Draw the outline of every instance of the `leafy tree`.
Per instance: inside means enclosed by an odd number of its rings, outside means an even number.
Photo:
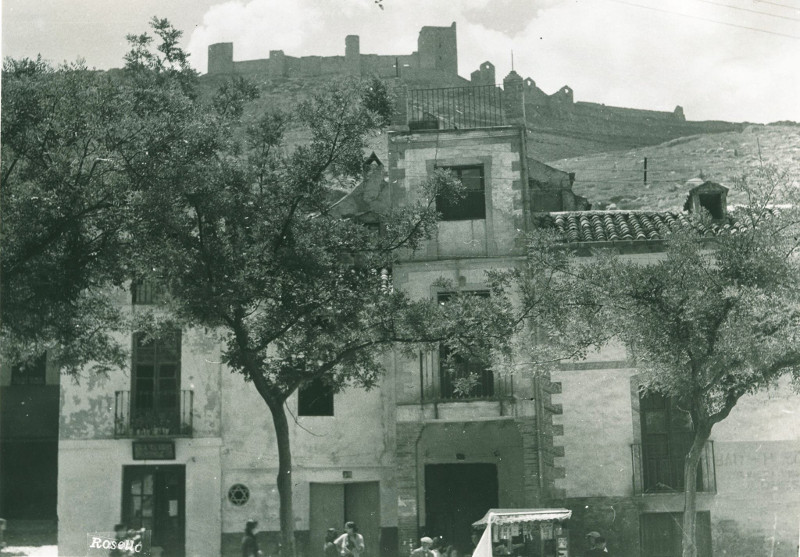
[[[335,192],[344,184],[360,182],[363,176],[365,139],[388,121],[390,104],[386,87],[375,81],[348,80],[334,83],[287,114],[269,110],[226,128],[207,126],[219,136],[210,151],[162,177],[153,175],[154,184],[137,201],[139,219],[132,232],[138,270],[165,289],[168,307],[178,322],[216,330],[222,340],[224,363],[255,387],[270,412],[277,440],[282,553],[294,555],[294,517],[292,495],[292,461],[286,401],[302,385],[320,381],[336,392],[350,385],[373,388],[382,372],[382,355],[399,344],[413,350],[451,343],[454,353],[470,350],[486,358],[491,339],[507,339],[510,324],[499,318],[486,320],[483,327],[465,327],[465,321],[479,315],[499,315],[509,306],[498,280],[495,298],[479,302],[463,296],[445,308],[429,301],[413,301],[392,287],[391,268],[401,258],[406,257],[436,229],[436,195],[463,195],[463,189],[450,173],[440,171],[424,184],[424,198],[380,215],[379,230],[337,212]],[[248,115],[240,101],[256,92],[244,81],[231,81],[211,99],[217,114]],[[309,140],[293,145],[285,138],[290,128]],[[148,54],[138,53],[138,60],[148,60]],[[145,39],[138,42],[152,49]]]
[[[761,173],[737,185],[749,195],[748,205],[736,209],[732,217],[746,225],[743,230],[709,238],[690,233],[673,235],[661,256],[645,264],[619,258],[619,254],[608,251],[594,254],[592,258],[578,256],[542,235],[533,244],[531,263],[522,284],[528,304],[536,303],[539,329],[549,335],[549,355],[542,361],[567,354],[577,358],[613,339],[621,341],[637,370],[642,391],[667,396],[691,417],[693,439],[684,464],[683,556],[695,557],[696,482],[698,462],[714,425],[726,419],[742,396],[773,386],[785,374],[800,380],[800,262],[796,253],[800,242],[800,220],[797,207],[770,208],[770,204],[783,199],[797,199],[797,184],[781,178],[766,168]],[[705,226],[711,226],[707,214],[701,217]]]
[[[186,173],[219,149],[230,119],[237,117],[243,100],[254,93],[236,82],[220,93],[217,112],[197,101],[197,77],[177,44],[180,34],[167,21],[154,18],[151,24],[161,41],[154,49],[149,35],[128,36],[133,46],[122,71],[96,72],[80,62],[53,67],[40,59],[6,60],[3,67],[1,188],[0,203],[3,248],[0,263],[0,295],[2,299],[2,353],[4,361],[25,362],[48,350],[64,372],[76,375],[88,361],[101,371],[126,364],[126,351],[112,340],[112,333],[128,326],[110,295],[111,287],[124,285],[134,272],[130,227],[142,210],[157,211],[159,192],[174,180],[187,178]]]
[[[122,96],[111,81],[79,64],[54,68],[39,60],[6,60],[3,70],[2,123],[2,188],[0,192],[3,248],[0,275],[2,298],[2,348],[5,361],[24,361],[52,349],[66,368],[73,370],[92,359],[108,365],[122,362],[122,354],[108,334],[120,326],[119,316],[103,291],[111,284],[121,284],[126,253],[121,224],[126,220],[128,185],[111,158],[117,142],[125,140],[116,124],[123,118]]]
[[[361,181],[365,138],[389,121],[391,105],[386,87],[378,82],[342,81],[300,105],[292,115],[269,111],[244,120],[246,103],[257,96],[257,88],[243,79],[229,81],[212,95],[204,95],[177,42],[180,35],[167,21],[154,18],[151,25],[160,42],[147,34],[128,36],[132,47],[122,71],[95,73],[80,65],[52,68],[39,61],[8,61],[4,72],[3,121],[3,348],[13,345],[32,354],[39,347],[61,347],[57,355],[65,371],[76,374],[88,360],[107,366],[127,364],[124,350],[112,341],[112,330],[143,325],[124,321],[108,290],[132,280],[152,280],[165,290],[165,307],[180,324],[209,327],[221,336],[226,364],[256,388],[271,414],[278,440],[280,519],[284,555],[294,554],[291,457],[285,402],[301,385],[320,380],[336,391],[352,384],[369,388],[378,382],[383,354],[399,344],[411,350],[449,344],[453,356],[466,351],[483,358],[500,349],[516,325],[501,318],[509,306],[502,279],[493,280],[494,297],[480,300],[458,295],[447,305],[411,300],[391,287],[391,266],[412,251],[436,229],[436,195],[463,196],[463,187],[447,172],[438,172],[425,185],[422,200],[382,214],[379,231],[337,213],[335,191],[343,184]],[[283,133],[291,127],[303,129],[307,142],[292,146]]]

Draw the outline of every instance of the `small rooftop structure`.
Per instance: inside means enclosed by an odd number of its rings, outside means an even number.
[[[715,221],[719,221],[725,219],[727,214],[727,188],[718,183],[695,178],[687,182],[687,186],[691,186],[684,204],[684,210],[690,213],[700,213],[703,209],[707,210]]]

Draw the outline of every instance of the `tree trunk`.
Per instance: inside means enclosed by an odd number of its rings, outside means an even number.
[[[295,543],[292,486],[292,461],[288,423],[285,412],[283,402],[266,401],[272,415],[277,442],[279,463],[277,478],[277,486],[279,497],[279,517],[281,537],[281,557],[295,557]]]
[[[682,550],[682,557],[697,557],[696,536],[696,511],[697,469],[704,447],[710,436],[711,428],[704,425],[696,427],[693,442],[684,462],[684,493],[685,499],[683,517]]]

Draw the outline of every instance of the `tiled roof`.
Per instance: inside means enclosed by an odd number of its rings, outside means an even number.
[[[672,232],[683,231],[694,231],[704,237],[709,237],[746,230],[747,226],[743,220],[730,216],[722,222],[706,223],[687,213],[667,211],[575,211],[568,212],[544,213],[535,217],[535,227],[546,229],[554,229],[559,232],[564,240],[569,243],[594,242],[644,241],[665,240]]]

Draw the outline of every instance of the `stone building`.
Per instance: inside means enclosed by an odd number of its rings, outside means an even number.
[[[585,361],[566,363],[551,370],[550,377],[534,377],[521,347],[513,372],[476,367],[467,361],[454,374],[476,373],[478,380],[466,395],[453,387],[454,375],[442,369],[438,352],[386,358],[384,378],[373,391],[350,390],[335,395],[312,384],[288,401],[294,462],[294,509],[299,546],[304,555],[317,556],[326,528],[357,521],[373,556],[405,555],[421,534],[442,535],[465,551],[470,549],[470,525],[490,508],[564,506],[573,510],[570,532],[574,550],[580,553],[585,532],[601,530],[618,556],[666,557],[675,555],[673,515],[681,509],[680,495],[654,490],[642,447],[649,432],[642,424],[646,412],[670,412],[668,401],[639,400],[635,377],[621,350],[611,348]],[[151,529],[155,545],[170,557],[236,555],[245,520],[254,516],[261,522],[263,547],[273,550],[278,530],[277,455],[271,417],[255,390],[221,364],[220,347],[209,332],[198,330],[177,330],[153,341],[136,334],[118,338],[131,348],[131,371],[61,383],[58,446],[58,539],[60,555],[86,555],[87,533],[110,532],[116,522]],[[447,103],[426,105],[427,116],[414,125],[414,94],[401,91],[402,117],[386,136],[386,152],[366,159],[365,180],[336,206],[340,215],[379,224],[383,210],[415,200],[422,182],[437,168],[451,169],[467,188],[461,203],[436,202],[442,217],[437,236],[392,270],[393,285],[412,296],[445,302],[451,292],[436,286],[443,277],[460,290],[487,295],[485,271],[520,266],[526,259],[525,232],[536,226],[562,227],[571,242],[615,245],[629,258],[657,258],[663,226],[692,226],[685,214],[596,211],[570,190],[574,176],[537,161],[525,123],[525,84],[515,73],[504,80],[502,113],[490,124],[453,120],[470,94]],[[783,391],[744,399],[726,422],[715,428],[704,462],[700,528],[707,541],[704,554],[753,555],[754,547],[768,547],[777,556],[789,556],[796,548],[800,493],[797,471],[800,443],[799,397]],[[158,301],[144,283],[118,295],[118,303],[133,313]],[[703,184],[691,194],[687,207],[706,207],[724,193],[717,185]]]
[[[555,496],[562,506],[572,509],[571,533],[579,551],[586,531],[600,531],[608,540],[613,555],[653,557],[680,556],[683,497],[683,463],[690,432],[685,413],[664,396],[641,396],[637,376],[621,346],[610,345],[581,361],[563,362],[549,374],[554,386],[553,404],[560,410],[553,423],[560,433]],[[793,555],[797,554],[800,517],[800,414],[797,410],[800,397],[786,381],[770,391],[743,397],[728,417],[715,426],[701,457],[698,476],[698,556]],[[565,242],[589,256],[589,248],[611,248],[619,258],[646,263],[660,257],[669,232],[686,228],[706,236],[734,231],[742,225],[726,213],[727,188],[716,183],[692,179],[683,212],[625,211],[558,212],[539,216],[538,226],[559,230]],[[702,207],[713,219],[708,229],[688,217]]]

